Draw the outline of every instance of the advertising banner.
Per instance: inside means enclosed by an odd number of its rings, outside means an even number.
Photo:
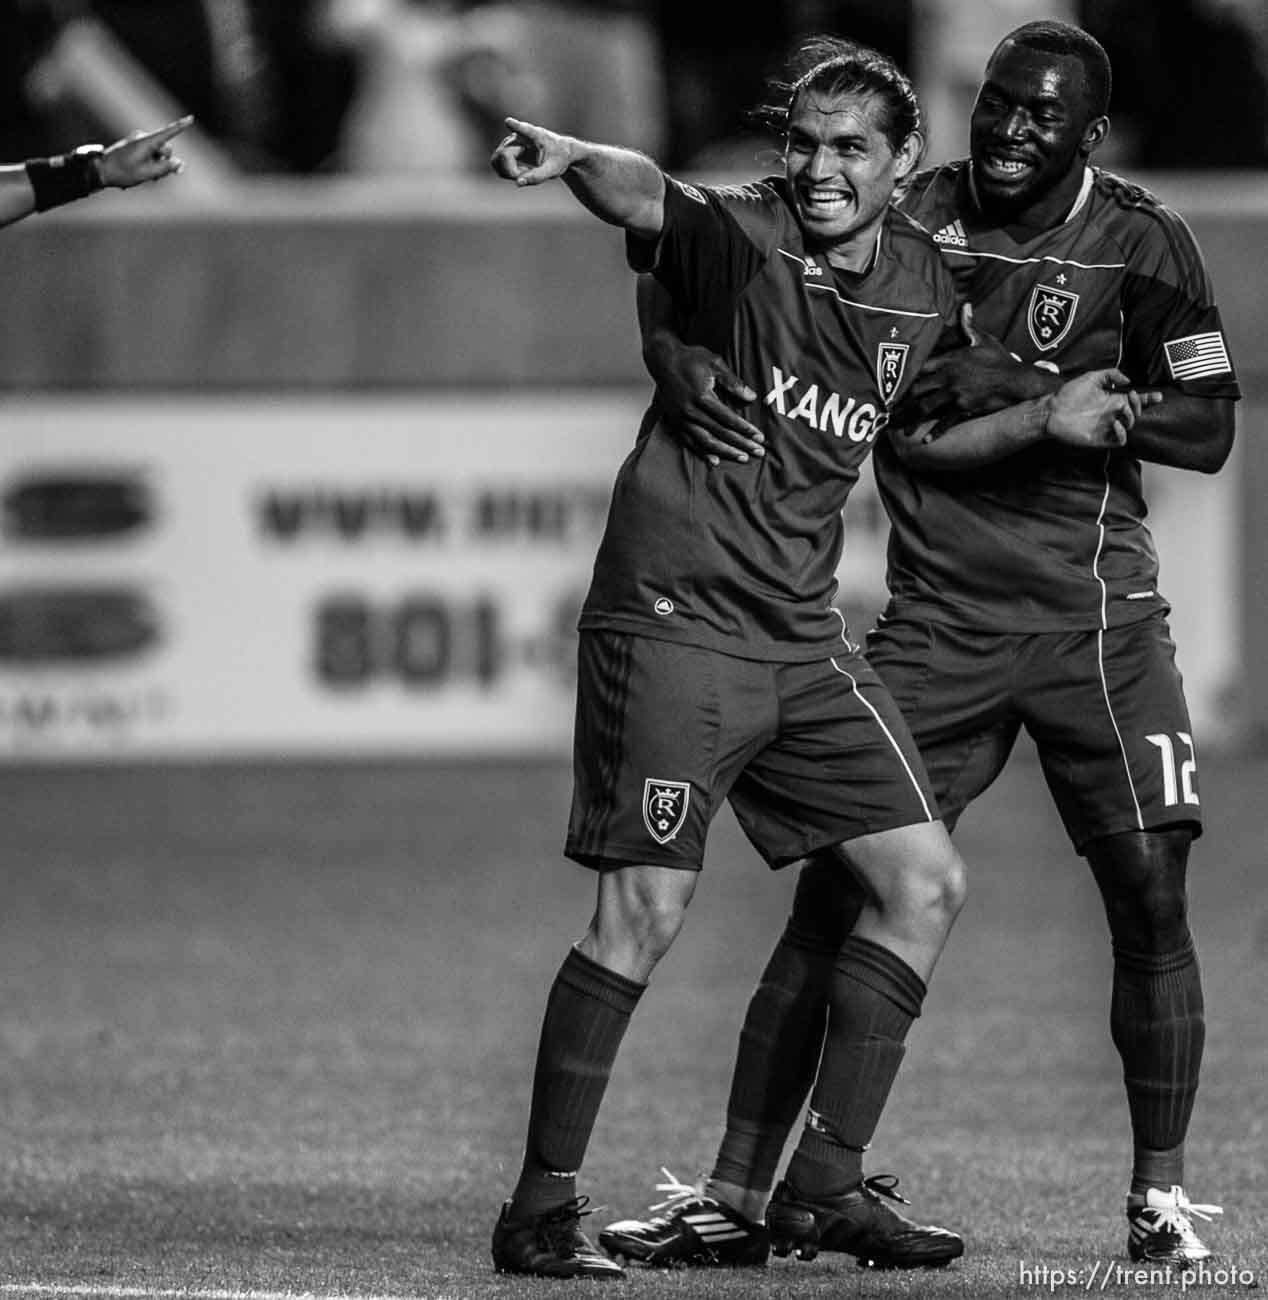
[[[572,731],[576,616],[605,519],[612,480],[634,437],[647,393],[624,391],[558,396],[527,392],[432,395],[22,400],[6,403],[0,457],[0,761],[133,759],[165,757],[567,754]],[[1192,692],[1195,653],[1202,653],[1194,713],[1230,668],[1232,520],[1220,480],[1172,474],[1160,498],[1182,541],[1179,566],[1163,570],[1177,608],[1177,637]],[[867,466],[849,505],[839,602],[860,639],[883,602],[885,523]],[[1187,639],[1176,585],[1187,573],[1207,636]]]
[[[573,622],[606,510],[610,482],[633,437],[641,405],[638,396],[564,402],[520,395],[506,398],[275,398],[25,402],[8,405],[0,464],[4,517],[0,570],[0,748],[21,757],[558,750],[571,735]]]

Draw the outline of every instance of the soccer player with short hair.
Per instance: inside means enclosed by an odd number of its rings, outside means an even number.
[[[1052,391],[1065,377],[1109,364],[1166,395],[1132,427],[1125,447],[1094,451],[1043,443],[956,475],[921,472],[881,440],[874,459],[878,487],[892,522],[887,579],[892,599],[867,640],[867,655],[912,727],[948,827],[999,774],[1023,726],[1035,741],[1047,782],[1075,849],[1090,865],[1106,909],[1114,956],[1110,1029],[1123,1066],[1133,1139],[1133,1167],[1126,1205],[1131,1259],[1187,1266],[1210,1256],[1191,1222],[1221,1211],[1191,1202],[1183,1190],[1185,1141],[1205,1039],[1202,987],[1187,916],[1186,869],[1190,843],[1201,832],[1196,753],[1146,518],[1141,461],[1214,473],[1230,453],[1239,392],[1211,285],[1194,238],[1181,218],[1147,191],[1089,164],[1109,128],[1110,65],[1100,44],[1078,27],[1050,21],[1019,26],[992,53],[970,120],[971,157],[917,174],[900,202],[932,234],[972,309],[964,324],[973,345],[932,359],[911,390],[934,421],[924,435],[937,441],[940,424]],[[760,1217],[779,1155],[810,1085],[837,956],[863,901],[814,861],[802,869],[792,916],[751,1001],[741,1038],[721,1148],[704,1199],[761,1239]],[[646,355],[682,441],[715,463],[763,463],[763,433],[732,408],[757,397],[726,360],[671,338],[668,306],[644,300]],[[650,1222],[611,1225],[600,1238],[613,1251],[653,1262],[723,1262],[723,1252],[702,1249],[680,1207]]]
[[[34,159],[17,166],[0,166],[0,227],[12,224],[28,216],[83,198],[106,187],[129,188],[182,171],[183,163],[172,155],[171,141],[193,121],[192,117],[184,117],[148,133],[137,131],[107,147],[87,144],[65,155]]]
[[[863,882],[870,896],[838,957],[817,1095],[824,1116],[845,1080],[855,1101],[850,1140],[866,1143],[879,1118],[945,936],[961,902],[963,867],[942,825],[904,723],[832,606],[845,500],[867,455],[928,357],[958,330],[954,282],[928,235],[890,206],[895,185],[915,169],[922,146],[916,97],[890,60],[848,42],[826,41],[782,97],[786,143],[784,176],[740,187],[694,187],[670,178],[643,154],[572,139],[516,119],[492,158],[495,172],[522,187],[559,177],[597,217],[626,229],[631,265],[652,270],[680,308],[689,336],[764,378],[770,392],[761,417],[769,451],[755,474],[733,465],[710,469],[671,440],[653,403],[617,479],[581,620],[573,798],[565,853],[598,872],[594,918],[559,970],[549,995],[539,1044],[523,1170],[493,1232],[492,1257],[499,1271],[555,1277],[620,1277],[620,1266],[597,1251],[581,1232],[576,1180],[619,1044],[651,972],[679,931],[701,867],[708,824],[726,798],[756,848],[774,869],[815,852]],[[902,452],[917,459],[984,454],[991,446],[1065,439],[1084,446],[1118,445],[1150,395],[1125,392],[1120,372],[1106,369],[1034,400],[953,427],[937,439],[903,438]],[[881,1201],[883,1182],[824,1203],[812,1196],[837,1148],[826,1120],[827,1148],[812,1135],[794,1158],[780,1239],[805,1244],[826,1219],[907,1263],[945,1263],[963,1250],[956,1234],[910,1222]]]

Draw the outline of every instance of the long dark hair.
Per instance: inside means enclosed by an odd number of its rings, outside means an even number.
[[[809,92],[829,97],[851,94],[868,94],[875,97],[882,109],[879,125],[895,153],[912,133],[922,130],[923,113],[912,82],[889,57],[869,47],[842,37],[818,35],[806,38],[789,55],[782,69],[768,80],[762,102],[753,110],[752,119],[782,140],[786,137],[789,120],[799,100]]]

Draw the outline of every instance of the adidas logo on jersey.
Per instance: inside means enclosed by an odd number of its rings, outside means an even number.
[[[965,232],[960,221],[956,219],[935,233],[932,237],[935,243],[963,248],[967,247],[968,243]]]
[[[808,277],[822,277],[824,273],[823,269],[816,264],[813,258],[807,257],[804,262],[804,274]]]

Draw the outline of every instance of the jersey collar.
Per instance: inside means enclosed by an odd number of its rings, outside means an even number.
[[[1090,195],[1093,184],[1093,173],[1091,167],[1085,165],[1083,177],[1079,192],[1070,210],[1062,224],[1070,222],[1086,204]]]
[[[1059,224],[1067,224],[1077,215],[1087,202],[1093,185],[1093,173],[1091,167],[1085,165],[1079,191],[1069,211]],[[971,160],[967,160],[966,172],[969,192],[975,208],[979,213],[983,211],[979,196]]]

